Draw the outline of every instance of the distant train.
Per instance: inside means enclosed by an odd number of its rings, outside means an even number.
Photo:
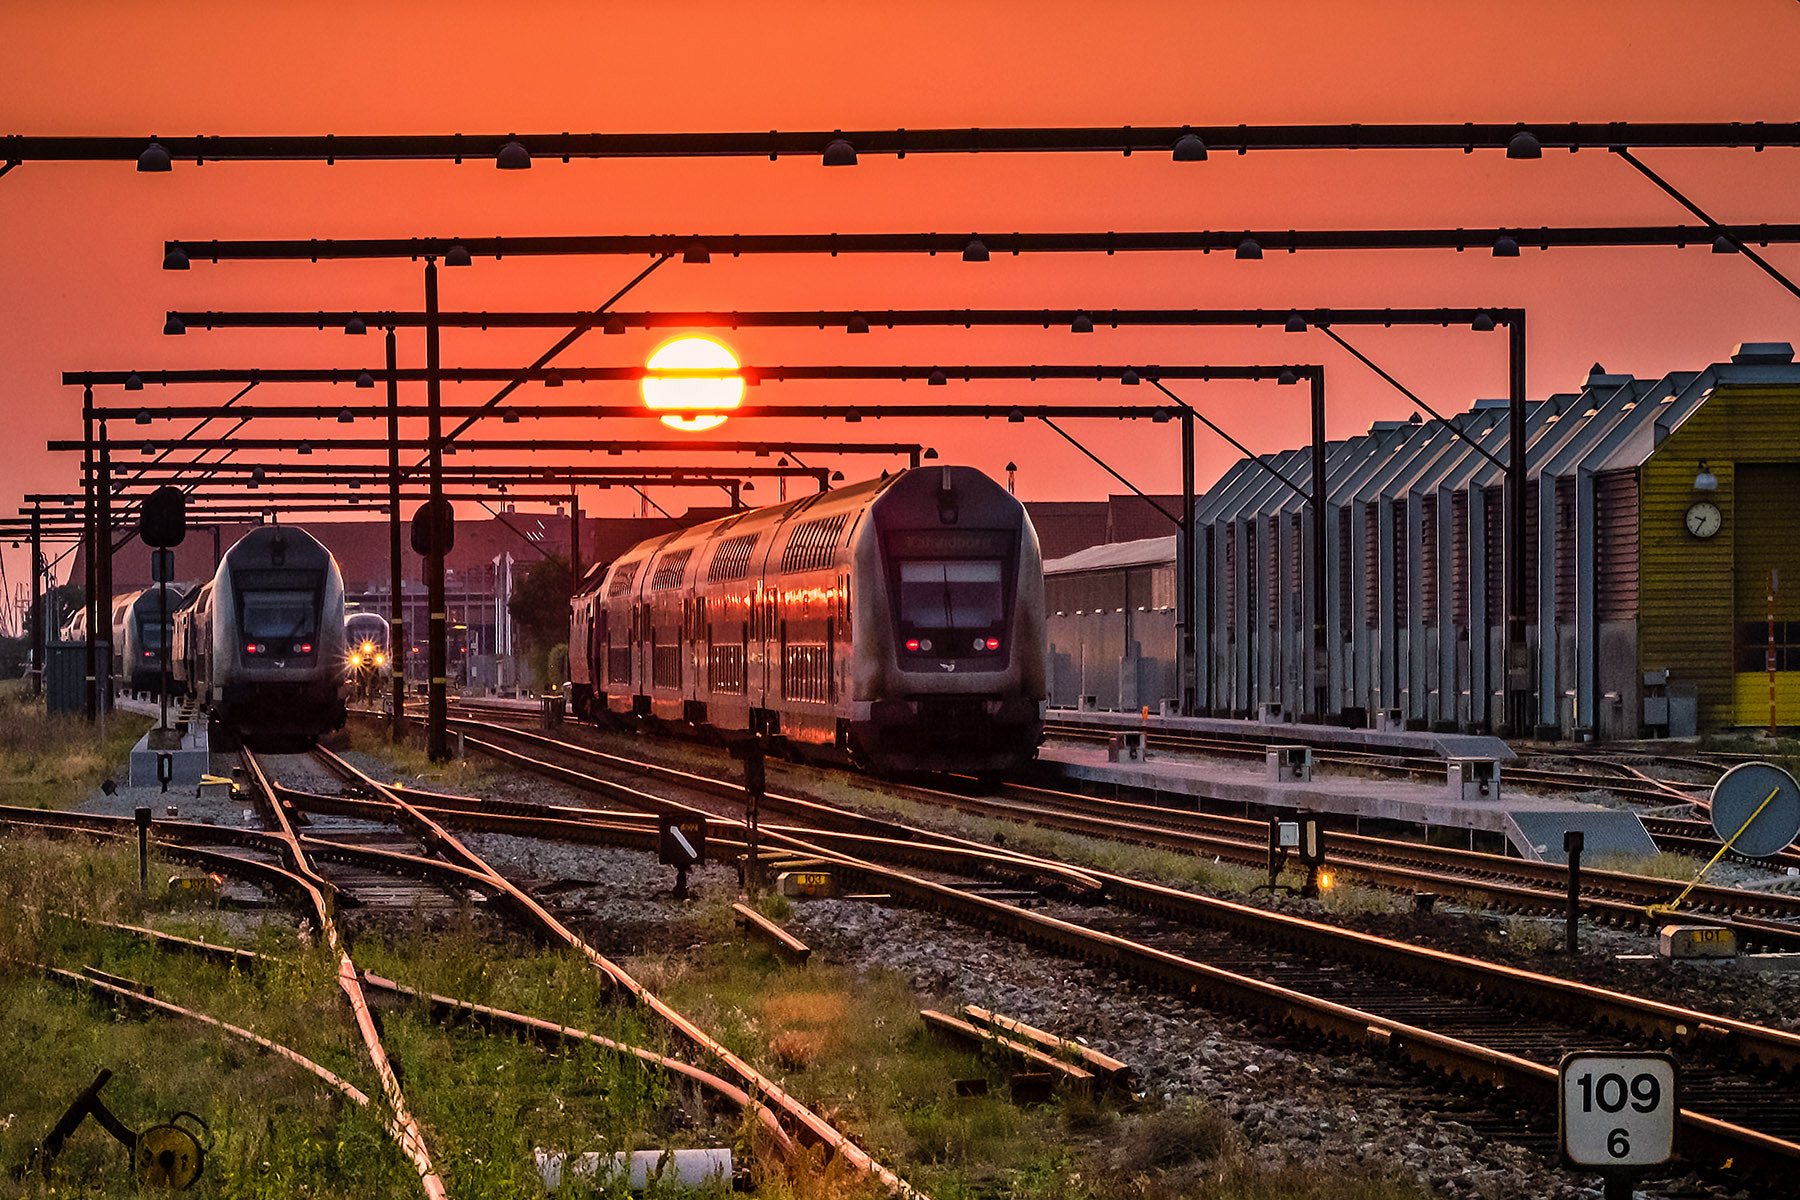
[[[886,771],[1005,772],[1032,760],[1041,740],[1046,685],[1043,583],[1038,538],[1020,502],[984,474],[968,467],[931,466],[732,516],[646,541],[625,552],[571,601],[571,707],[585,719],[638,719],[700,727],[721,735],[760,732],[799,753]]]
[[[227,734],[239,737],[250,749],[281,750],[312,745],[320,734],[341,727],[346,717],[346,652],[343,583],[338,565],[328,550],[304,530],[284,525],[254,528],[224,554],[215,576],[180,614],[175,627],[176,670],[183,684]]]
[[[348,677],[355,696],[365,700],[378,700],[390,676],[391,638],[389,622],[378,614],[371,612],[355,612],[345,618]]]
[[[171,629],[175,618],[196,589],[190,584],[169,584],[167,596],[168,627],[162,623],[162,600],[159,587],[153,586],[114,598],[112,608],[112,673],[115,686],[129,691],[158,692],[162,685],[163,649],[166,630]],[[82,634],[85,639],[85,613],[82,622]]]

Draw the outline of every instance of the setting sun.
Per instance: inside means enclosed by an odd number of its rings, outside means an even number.
[[[745,392],[745,381],[739,376],[720,377],[645,377],[640,384],[645,405],[650,409],[676,411],[661,418],[663,423],[677,429],[696,431],[714,428],[726,420],[725,415],[692,415],[708,410],[735,409],[740,406]],[[646,365],[651,368],[735,368],[740,364],[731,351],[721,343],[705,337],[685,336],[667,342],[653,353]]]

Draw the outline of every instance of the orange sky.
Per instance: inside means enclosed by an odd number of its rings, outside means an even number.
[[[1383,121],[1792,120],[1800,115],[1800,5],[1792,0],[1450,3],[1016,3],[796,4],[401,3],[380,5],[10,1],[0,8],[0,134],[405,133]],[[57,383],[63,369],[374,365],[381,343],[307,331],[160,334],[165,309],[418,307],[419,268],[402,262],[200,265],[183,275],[158,270],[163,238],[576,233],[1385,227],[1687,222],[1686,214],[1614,157],[1551,151],[1535,163],[1451,152],[1265,153],[1175,165],[1164,155],[869,158],[847,171],[798,160],[545,162],[506,174],[488,164],[177,164],[169,175],[139,175],[126,164],[26,164],[0,180],[0,397],[14,449],[0,481],[0,506],[12,513],[23,492],[77,487],[76,457],[42,451],[47,438],[77,436],[79,393]],[[967,265],[953,257],[750,258],[664,268],[622,308],[1519,305],[1530,310],[1532,395],[1576,387],[1591,362],[1645,376],[1716,362],[1739,340],[1800,340],[1800,304],[1744,260],[1690,250],[1560,251],[1495,261],[1484,252],[1309,253],[1241,264],[1224,255],[1023,256]],[[1405,401],[1322,337],[1270,331],[881,331],[848,340],[841,331],[745,331],[729,340],[746,362],[1325,362],[1334,438],[1410,411]],[[1026,499],[1092,498],[1120,488],[1045,430],[999,424],[895,422],[849,430],[865,440],[918,440],[994,473],[1013,458]],[[1453,408],[1505,391],[1504,338],[1455,330],[1341,331],[1433,404]],[[1723,221],[1794,221],[1800,151],[1649,151],[1642,157]],[[446,308],[592,308],[643,266],[643,259],[507,260],[445,275]],[[751,400],[1115,401],[1118,385],[850,385],[792,384],[751,391]],[[1303,391],[1226,384],[1177,388],[1257,450],[1297,445],[1306,435]],[[1091,425],[1079,432],[1147,490],[1178,487],[1178,452],[1164,427]],[[512,366],[535,357],[555,335],[446,333],[446,364]],[[658,339],[637,333],[581,342],[561,360],[573,366],[641,361]],[[719,436],[842,437],[846,431],[737,421]],[[1222,472],[1236,454],[1202,433],[1201,481]],[[620,403],[636,396],[621,385],[594,385],[556,398]],[[264,389],[265,401],[330,402],[322,388]],[[149,396],[194,404],[231,393],[192,387]],[[1768,257],[1800,274],[1800,249],[1775,247]],[[6,550],[8,588],[23,580],[23,553]],[[611,492],[585,501],[602,513],[627,510]],[[637,422],[595,436],[656,436]]]

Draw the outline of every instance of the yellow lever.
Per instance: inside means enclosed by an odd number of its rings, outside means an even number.
[[[1704,867],[1673,901],[1666,904],[1653,904],[1646,907],[1646,915],[1655,916],[1668,915],[1677,911],[1680,905],[1714,865],[1724,856],[1767,806],[1781,792],[1778,785]]]

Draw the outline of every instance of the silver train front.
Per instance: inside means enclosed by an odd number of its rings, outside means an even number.
[[[347,680],[343,581],[331,552],[303,529],[268,525],[250,531],[225,554],[214,577],[179,615],[175,631],[177,664],[182,681],[218,724],[253,749],[280,750],[312,746],[320,734],[342,727],[346,716]]]

